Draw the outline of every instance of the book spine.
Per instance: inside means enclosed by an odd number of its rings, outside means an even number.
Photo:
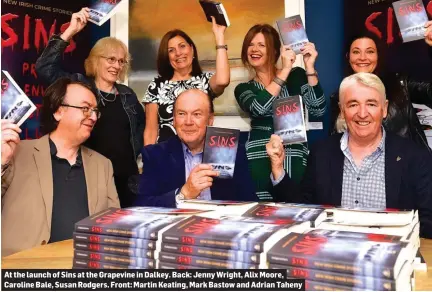
[[[78,222],[75,226],[75,231],[79,233],[83,232],[86,233],[98,234],[102,235],[119,236],[133,238],[139,238],[151,240],[157,240],[158,235],[158,231],[162,228],[160,224],[155,224],[155,222],[147,222],[138,228],[134,227],[121,227],[109,225],[105,226],[96,225],[78,224]]]
[[[73,262],[73,269],[140,269],[140,267],[131,266],[125,265],[115,264],[104,262],[95,261],[82,259],[74,259]]]
[[[170,253],[164,252],[159,252],[159,260],[164,262],[168,262],[180,264],[185,265],[189,265],[208,268],[223,269],[258,269],[258,265],[239,262],[219,260],[201,257],[193,256],[187,256],[179,254]]]
[[[188,245],[182,245],[166,243],[162,243],[161,250],[165,252],[174,253],[185,255],[190,255],[204,257],[208,258],[225,260],[242,262],[247,263],[260,263],[260,254],[251,252],[245,252],[237,250],[230,250],[210,248]]]
[[[394,276],[393,269],[388,268],[384,267],[379,270],[379,275],[375,275],[376,271],[369,269],[364,265],[359,264],[355,265],[350,263],[336,262],[328,261],[316,258],[303,257],[299,256],[294,256],[287,254],[282,255],[278,254],[276,255],[269,252],[268,257],[269,264],[278,264],[288,266],[299,267],[305,269],[309,269],[324,270],[342,273],[345,274],[353,274],[363,276],[384,278],[392,280]]]
[[[368,290],[389,291],[394,291],[396,288],[396,284],[394,280],[389,280],[371,277],[360,276],[351,274],[346,274],[331,272],[324,270],[305,269],[301,268],[280,265],[276,265],[270,264],[269,267],[271,269],[286,269],[288,277],[304,279],[315,281],[328,283],[347,286],[352,287],[363,288]]]
[[[137,248],[121,247],[118,246],[104,245],[92,243],[88,243],[74,242],[74,247],[76,250],[87,251],[92,251],[102,253],[121,255],[133,257],[154,258],[154,250],[149,250]]]
[[[214,248],[221,249],[225,249],[242,250],[254,252],[261,252],[263,248],[263,243],[258,243],[248,239],[244,238],[239,239],[239,241],[232,241],[232,238],[228,239],[209,237],[193,235],[176,235],[164,234],[162,237],[162,242],[166,242],[184,245],[189,245],[209,247]]]
[[[155,268],[155,260],[146,258],[125,256],[110,254],[102,253],[98,253],[89,251],[75,250],[74,255],[75,259],[82,259],[94,261],[99,262],[113,263],[122,265],[133,266],[152,269]]]
[[[156,249],[156,241],[137,238],[127,237],[110,236],[106,235],[95,234],[77,233],[75,232],[73,235],[74,242],[86,243],[91,243],[107,245],[128,247],[145,249],[152,250]]]

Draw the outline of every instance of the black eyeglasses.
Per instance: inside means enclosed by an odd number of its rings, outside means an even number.
[[[84,115],[84,116],[89,117],[91,116],[93,112],[96,114],[97,119],[99,119],[101,117],[101,113],[99,109],[97,108],[92,108],[85,106],[75,106],[67,104],[61,104],[61,106],[69,107],[79,109],[81,109]]]

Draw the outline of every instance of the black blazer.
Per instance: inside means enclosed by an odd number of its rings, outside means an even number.
[[[185,163],[183,150],[181,142],[177,135],[165,141],[157,144],[145,146],[142,151],[143,167],[143,172],[140,179],[139,191],[134,205],[143,206],[176,207],[175,196],[177,189],[182,187],[186,183],[185,170]],[[256,201],[259,201],[255,193],[254,186],[248,167],[248,163],[244,146],[239,145],[237,153],[233,179],[223,179],[215,178],[211,189],[210,187],[212,200]]]
[[[387,132],[385,144],[385,172],[386,208],[409,209],[418,209],[421,224],[420,233],[422,237],[432,238],[432,157],[427,151],[410,140],[395,135]],[[316,143],[311,147],[306,171],[300,186],[291,180],[287,174],[281,182],[273,188],[272,192],[275,199],[279,201],[301,203],[341,206],[344,155],[340,148],[340,140],[342,135],[338,134]]]

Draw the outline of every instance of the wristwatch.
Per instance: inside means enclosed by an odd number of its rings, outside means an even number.
[[[177,204],[182,203],[185,199],[184,193],[183,195],[180,191],[175,197],[176,203]]]

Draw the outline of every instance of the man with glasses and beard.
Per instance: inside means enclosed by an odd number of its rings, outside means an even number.
[[[116,189],[114,184],[112,164],[108,159],[96,152],[81,145],[88,139],[93,128],[100,115],[95,97],[89,85],[69,78],[60,78],[46,90],[40,116],[41,130],[45,135],[39,139],[20,142],[19,134],[21,130],[18,126],[6,120],[1,121],[2,131],[1,162],[2,184],[2,256],[9,255],[39,245],[72,238],[73,229],[76,222],[90,215],[108,208],[120,206]]]

